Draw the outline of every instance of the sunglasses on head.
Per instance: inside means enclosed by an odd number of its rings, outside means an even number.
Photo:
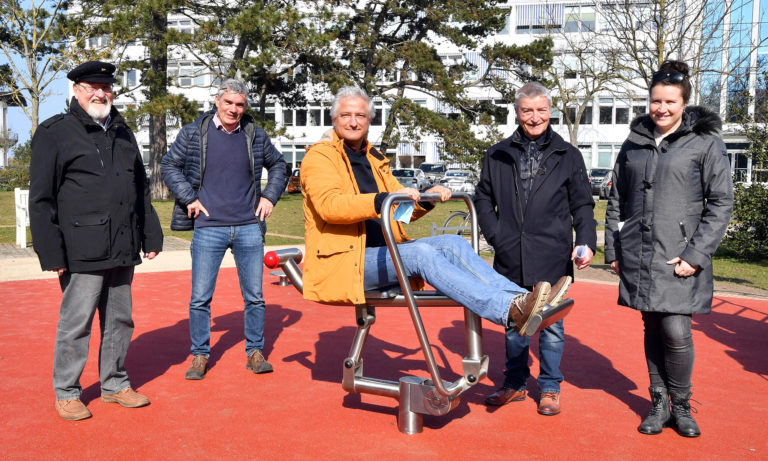
[[[652,77],[652,84],[654,84],[666,80],[670,83],[674,84],[678,84],[682,82],[688,75],[678,72],[666,72],[660,71],[654,73]]]

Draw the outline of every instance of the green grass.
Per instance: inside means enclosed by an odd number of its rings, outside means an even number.
[[[304,227],[301,194],[284,194],[275,208],[272,216],[268,221],[267,245],[303,244]],[[768,290],[768,259],[757,261],[741,261],[721,248],[714,257],[714,274],[717,281],[733,283]],[[438,203],[432,212],[405,227],[409,236],[416,238],[430,235],[432,223],[441,226],[452,210],[466,210],[463,202],[454,201],[445,203]],[[7,243],[11,244],[15,242],[15,216],[13,191],[2,191],[0,195],[0,243]],[[172,201],[153,201],[165,234],[191,241],[192,231],[179,232],[170,230],[170,221],[173,205]],[[596,203],[595,218],[598,223],[604,222],[606,201],[602,200]],[[593,260],[593,264],[604,264],[604,255],[601,247]],[[598,226],[598,231],[602,231],[602,226]],[[27,229],[29,242],[31,237]],[[282,237],[291,236],[296,238]]]

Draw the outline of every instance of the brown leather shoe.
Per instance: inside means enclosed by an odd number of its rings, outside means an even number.
[[[207,366],[208,360],[204,355],[200,355],[193,356],[191,365],[187,371],[185,375],[185,379],[192,380],[200,380],[204,378],[206,374],[207,370]]]
[[[269,373],[273,371],[273,368],[271,364],[265,360],[260,350],[253,350],[248,357],[246,365],[246,369],[251,370],[256,374]]]
[[[543,281],[535,285],[533,291],[526,294],[522,294],[515,297],[510,306],[507,323],[508,327],[514,329],[522,336],[529,336],[535,333],[541,322],[541,316],[535,315],[540,313],[545,304],[550,292],[550,283]],[[530,322],[532,316],[534,321]]]
[[[566,295],[569,289],[573,279],[569,276],[564,276],[559,279],[555,284],[551,286],[550,292],[547,298],[546,304],[554,307],[558,305],[562,302]]]
[[[538,409],[538,414],[550,416],[559,414],[561,410],[561,406],[559,397],[559,393],[547,392],[541,393]]]
[[[485,399],[485,404],[492,406],[502,406],[508,403],[525,400],[527,391],[525,389],[521,390],[517,390],[505,387],[502,387],[496,391]]]
[[[121,406],[129,408],[137,408],[149,405],[150,401],[146,396],[138,393],[129,387],[115,394],[102,394],[101,399],[103,402],[112,403],[119,403]]]
[[[60,417],[66,420],[75,421],[86,419],[92,416],[91,412],[87,408],[79,399],[74,399],[70,400],[57,400],[55,406],[56,409]]]

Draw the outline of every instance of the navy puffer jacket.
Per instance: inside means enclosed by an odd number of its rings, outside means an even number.
[[[216,112],[211,109],[194,122],[183,126],[169,152],[162,158],[161,169],[163,180],[176,198],[171,224],[171,230],[191,230],[195,227],[193,220],[187,216],[187,205],[198,199],[198,194],[205,171],[207,146],[207,133],[209,124]],[[240,122],[248,144],[251,172],[256,191],[255,204],[258,205],[259,199],[263,196],[275,204],[279,199],[285,183],[285,162],[282,155],[272,144],[266,132],[261,128],[255,125],[251,117],[245,114]],[[264,190],[260,188],[262,168],[268,169],[268,181]]]

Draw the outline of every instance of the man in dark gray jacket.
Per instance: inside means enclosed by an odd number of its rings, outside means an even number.
[[[486,239],[495,248],[494,269],[517,284],[527,288],[539,280],[551,282],[552,288],[548,304],[555,305],[564,297],[573,275],[573,258],[580,269],[588,266],[596,247],[596,233],[593,209],[594,205],[583,159],[579,150],[562,139],[549,125],[551,98],[547,89],[538,83],[528,83],[518,90],[515,103],[519,127],[510,137],[491,147],[485,157],[475,199],[480,227]],[[559,367],[564,348],[564,329],[562,320],[540,332],[539,414],[556,416],[560,411],[560,382],[564,379]],[[490,406],[525,400],[527,380],[530,374],[528,362],[530,339],[508,330],[506,337],[507,367],[503,386],[485,400]],[[576,234],[576,243],[584,253],[577,256],[572,234],[573,229]]]
[[[162,250],[163,237],[159,221],[150,201],[149,187],[139,149],[132,133],[112,104],[115,66],[108,63],[93,61],[79,65],[66,76],[75,83],[69,112],[52,117],[41,124],[33,135],[30,192],[30,221],[34,247],[43,270],[57,272],[63,293],[55,347],[53,382],[57,400],[56,408],[60,416],[68,421],[89,418],[92,414],[79,399],[82,389],[79,380],[87,359],[90,334],[94,313],[98,308],[102,335],[99,364],[102,400],[121,404],[126,407],[140,407],[149,404],[149,400],[131,389],[124,363],[133,330],[131,290],[134,266],[141,263],[140,250],[151,260]]]
[[[244,114],[248,100],[247,88],[241,81],[230,79],[222,83],[215,99],[216,110],[206,113],[195,122],[184,126],[162,163],[163,179],[176,198],[171,227],[174,231],[194,229],[192,245],[192,290],[190,304],[190,327],[192,362],[184,377],[194,380],[203,379],[207,371],[210,352],[210,334],[211,302],[221,261],[227,248],[232,248],[245,306],[246,368],[258,374],[273,371],[262,352],[264,343],[265,304],[262,293],[262,274],[263,246],[266,230],[265,219],[269,217],[284,187],[286,169],[284,159],[271,143],[265,131],[255,125],[250,117]],[[268,183],[262,192],[261,185],[262,167],[269,171]]]

